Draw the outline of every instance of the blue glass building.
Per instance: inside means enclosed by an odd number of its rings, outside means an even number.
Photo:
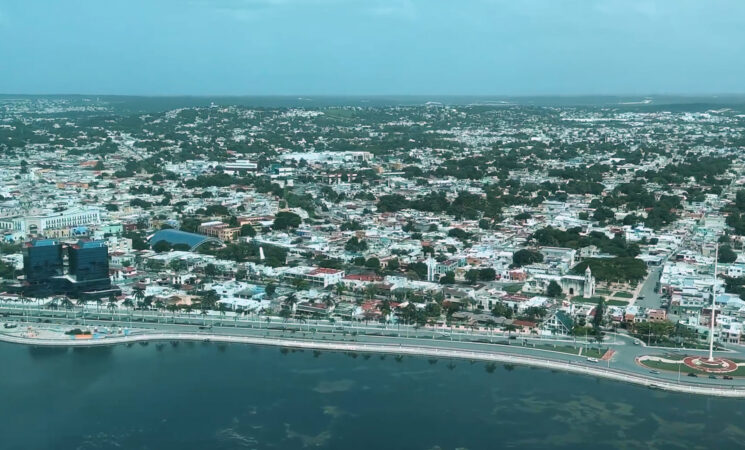
[[[48,295],[59,290],[59,279],[63,274],[63,257],[62,246],[59,241],[48,239],[36,240],[26,243],[23,249],[23,255],[24,271],[26,282],[26,292],[31,295]]]

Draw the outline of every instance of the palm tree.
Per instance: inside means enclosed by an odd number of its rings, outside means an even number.
[[[206,326],[206,318],[208,310],[206,307],[206,305],[201,305],[200,313],[202,314],[203,318],[203,326]]]
[[[61,302],[61,304],[65,309],[66,311],[65,316],[67,319],[68,315],[68,311],[74,307],[72,306],[74,306],[72,302],[68,297],[64,297]]]
[[[160,319],[162,310],[165,306],[165,304],[161,299],[157,299],[156,301],[155,299],[154,305],[156,309],[157,319],[158,323],[160,323]]]
[[[237,322],[240,317],[241,316],[242,316],[244,312],[242,308],[238,307],[235,308],[234,322],[234,326],[237,327]]]
[[[293,318],[294,320],[295,310],[295,306],[298,302],[296,295],[292,293],[285,298],[284,302],[285,306],[289,308],[291,310]]]
[[[103,299],[99,297],[100,298],[96,298],[95,303],[96,301],[97,313],[97,317],[100,321],[100,307],[103,303]]]
[[[22,316],[26,316],[27,315],[26,306],[26,302],[27,300],[25,294],[22,292],[19,297],[19,300],[21,304],[22,308]]]
[[[225,303],[220,302],[219,304],[218,302],[218,309],[221,316],[222,318],[223,316],[223,319],[226,314],[226,307]]]
[[[144,289],[138,286],[139,287],[135,287],[133,291],[134,295],[135,302],[140,306],[139,304],[142,302],[145,296],[145,293]]]
[[[174,324],[175,322],[175,314],[178,309],[178,306],[175,304],[168,304],[166,307],[167,310],[172,313],[172,320]]]
[[[107,304],[107,308],[112,315],[112,321],[114,312],[117,308],[116,298],[112,295],[111,295]]]
[[[132,299],[128,297],[122,302],[122,304],[128,311],[128,316],[131,327],[132,317],[132,311],[134,307],[134,303]]]
[[[207,290],[209,291],[204,291],[200,297],[200,304],[202,308],[207,309],[213,309],[220,298],[218,294],[213,290]]]
[[[512,331],[516,331],[517,329],[518,328],[514,325],[512,324],[508,324],[505,326],[505,330],[508,331],[508,336],[511,336]]]

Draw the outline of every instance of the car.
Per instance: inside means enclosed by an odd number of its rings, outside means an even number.
[[[692,377],[698,377],[695,373],[691,372],[690,371],[687,375],[687,376]]]
[[[650,370],[650,373],[655,374],[660,374],[660,371],[658,370]]]
[[[646,298],[643,296],[638,296],[637,299],[639,300],[643,300]]]
[[[589,357],[587,359],[588,362],[592,362],[596,363],[600,361],[597,358]]]
[[[518,338],[515,336],[509,336],[508,340],[509,339],[511,340],[515,340]]]
[[[711,374],[708,376],[708,378],[713,379],[717,379],[717,377],[715,375]]]
[[[725,375],[724,374],[723,379],[728,380],[733,380],[733,377],[729,375]]]

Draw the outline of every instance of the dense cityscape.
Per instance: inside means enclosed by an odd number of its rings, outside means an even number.
[[[641,103],[559,107],[496,103],[452,104],[433,102],[408,106],[249,107],[213,104],[134,113],[110,99],[91,97],[3,97],[0,118],[0,200],[2,303],[7,306],[29,305],[48,311],[110,312],[110,320],[138,317],[156,322],[192,317],[206,326],[246,319],[288,324],[317,323],[377,324],[383,328],[405,325],[421,330],[461,331],[474,341],[498,334],[512,338],[578,338],[598,344],[583,354],[612,359],[608,332],[634,336],[639,344],[706,349],[711,340],[717,349],[740,343],[745,317],[745,259],[742,255],[745,203],[742,151],[745,146],[745,116],[738,108]],[[132,331],[82,326],[68,332],[81,340]],[[660,359],[645,365],[678,370],[679,362]],[[582,355],[583,346],[573,345],[560,351]],[[44,331],[14,330],[35,336]]]

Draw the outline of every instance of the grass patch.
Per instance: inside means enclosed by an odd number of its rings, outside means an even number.
[[[611,291],[607,289],[596,289],[596,293],[602,295],[610,295],[611,293]]]
[[[535,349],[554,351],[568,354],[579,355],[579,351],[583,346],[578,344],[577,346],[544,344],[535,345]],[[599,349],[595,347],[588,348],[583,348],[581,356],[588,357],[601,358],[606,353],[608,349],[602,347]]]
[[[582,356],[598,358],[601,358],[606,353],[608,349],[606,348],[599,348],[601,349],[594,348],[590,348],[583,351]]]
[[[598,304],[604,297],[599,296],[595,296],[590,298],[578,297],[574,297],[570,300],[573,303]],[[612,300],[605,300],[605,304],[608,306],[628,306],[628,301],[624,300],[616,300],[610,299]]]
[[[630,303],[628,301],[622,300],[608,300],[607,302],[606,300],[606,305],[611,306],[626,306]]]
[[[547,350],[576,355],[579,353],[579,347],[576,347],[565,345],[538,344],[531,348],[542,350]]]
[[[582,297],[573,297],[571,300],[572,303],[581,303],[596,304],[600,303],[601,300],[604,300],[604,297],[600,296],[595,296],[593,297],[588,298]]]
[[[624,298],[628,299],[633,298],[633,294],[623,291],[619,291],[615,293],[614,293],[613,297]]]
[[[514,294],[520,292],[523,286],[523,283],[517,283],[515,284],[503,285],[502,288],[505,292],[512,294]]]

